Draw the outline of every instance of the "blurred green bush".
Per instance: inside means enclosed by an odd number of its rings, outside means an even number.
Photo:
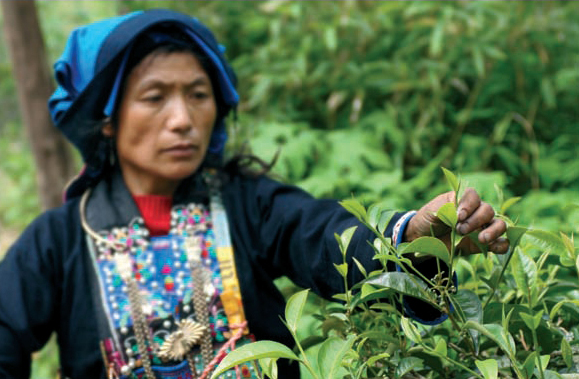
[[[577,231],[576,193],[579,189],[579,134],[577,109],[579,86],[579,3],[559,1],[539,2],[395,2],[351,1],[319,2],[267,1],[263,2],[153,1],[81,2],[50,1],[37,3],[51,61],[57,58],[72,27],[118,13],[165,6],[194,15],[210,27],[227,47],[227,55],[238,73],[241,98],[238,123],[230,128],[232,150],[248,139],[255,154],[270,160],[278,149],[282,152],[274,171],[288,182],[296,183],[320,197],[346,198],[354,194],[366,203],[379,201],[392,208],[409,209],[419,207],[425,200],[446,189],[438,169],[442,165],[460,173],[467,182],[477,187],[491,203],[500,204],[494,184],[506,190],[504,197],[528,195],[510,209],[526,223],[567,232]],[[0,42],[0,185],[5,189],[0,197],[0,226],[21,229],[38,213],[33,167],[17,113],[15,89],[4,45]]]

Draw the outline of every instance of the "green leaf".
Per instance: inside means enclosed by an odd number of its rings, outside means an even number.
[[[334,264],[335,268],[337,269],[341,276],[345,278],[347,276],[348,272],[348,264],[346,263],[342,263],[344,264]]]
[[[377,361],[384,359],[390,358],[390,354],[386,353],[382,353],[370,357],[367,361],[367,365],[370,367],[373,367]]]
[[[553,306],[551,310],[549,315],[550,319],[554,321],[555,316],[559,311],[562,306],[566,304],[574,304],[578,306],[579,306],[579,300],[570,300],[566,299],[559,302]]]
[[[401,317],[401,326],[405,336],[410,340],[415,343],[419,344],[422,340],[422,338],[416,326],[411,322],[409,318],[405,317]]]
[[[402,359],[401,359],[397,366],[396,371],[396,376],[394,377],[400,378],[405,377],[403,376],[413,370],[422,368],[424,364],[421,358],[415,357],[407,357]]]
[[[523,364],[523,369],[527,375],[528,378],[531,378],[532,375],[534,370],[537,355],[537,351],[533,352],[528,356]]]
[[[376,228],[379,222],[380,218],[382,214],[382,206],[378,204],[373,204],[368,208],[367,213],[368,224],[375,228]]]
[[[505,201],[501,206],[500,212],[501,214],[505,214],[506,212],[511,206],[515,204],[521,200],[521,197],[512,197]]]
[[[575,378],[576,376],[576,374],[559,374],[558,372],[551,370],[545,370],[544,373],[544,379],[556,379]]]
[[[517,246],[520,241],[521,237],[527,232],[527,228],[514,226],[508,228],[506,232],[508,240],[509,240],[510,248],[512,251]]]
[[[296,293],[289,298],[286,306],[285,313],[285,317],[288,328],[295,334],[297,329],[297,326],[302,314],[303,308],[305,304],[309,290],[306,289]]]
[[[334,52],[336,50],[337,46],[337,38],[336,29],[333,27],[328,27],[325,29],[324,36],[324,40],[327,48],[330,52]]]
[[[260,359],[259,360],[259,364],[264,374],[268,376],[271,379],[277,379],[278,375],[277,358],[262,358]]]
[[[502,326],[494,324],[486,324],[482,325],[476,322],[472,321],[467,321],[464,326],[465,328],[470,329],[474,329],[487,337],[496,343],[509,357],[513,357],[515,349],[514,341],[509,333],[505,333],[505,331]]]
[[[346,340],[336,337],[330,337],[322,344],[318,353],[318,366],[321,371],[323,378],[335,378],[342,377],[337,375],[342,365],[342,361],[344,356],[351,348],[356,338],[356,335],[349,335]]]
[[[366,215],[366,210],[362,204],[358,201],[354,199],[348,199],[346,200],[340,201],[339,204],[352,214],[359,220],[365,223],[367,214]]]
[[[561,264],[567,267],[573,267],[575,259],[574,254],[574,248],[570,251],[564,239],[560,235],[548,231],[533,229],[529,229],[526,234],[527,239],[543,249],[549,249],[559,255]]]
[[[361,298],[365,298],[373,294],[381,292],[383,292],[387,289],[381,288],[377,288],[374,286],[370,284],[366,283],[364,283],[361,288]]]
[[[447,248],[442,241],[436,238],[427,236],[418,238],[407,245],[400,252],[400,254],[415,253],[420,253],[420,255],[427,255],[435,257],[440,259],[448,265],[450,265],[450,255]]]
[[[394,290],[396,292],[405,295],[416,297],[426,301],[430,303],[429,299],[423,292],[428,290],[427,284],[413,274],[412,279],[409,274],[398,272],[387,272],[369,279],[364,282],[366,283]]]
[[[444,30],[445,23],[444,20],[440,20],[436,25],[431,35],[429,50],[430,56],[434,57],[438,57],[441,52],[443,44]]]
[[[436,213],[436,216],[448,226],[454,229],[456,225],[457,221],[457,212],[455,204],[450,202],[441,206]]]
[[[342,256],[346,257],[345,256],[350,243],[351,239],[357,228],[357,226],[353,226],[344,230],[341,234],[339,238],[340,251],[342,252]]]
[[[383,211],[378,222],[377,227],[378,231],[383,235],[390,221],[396,212],[394,211]]]
[[[538,270],[535,261],[531,258],[522,250],[519,249],[514,251],[512,256],[510,268],[518,288],[524,293],[527,298],[531,296],[533,287],[537,284],[537,280]],[[535,299],[531,297],[530,301],[533,302],[529,306],[533,307],[535,303]]]
[[[435,346],[434,350],[438,355],[442,357],[446,357],[447,355],[447,345],[445,339],[441,337],[439,337],[436,342],[436,346]]]
[[[451,298],[456,309],[466,321],[471,320],[476,322],[482,325],[483,319],[483,310],[481,302],[478,296],[473,291],[461,289]],[[468,331],[473,341],[476,353],[478,354],[479,346],[479,332],[475,330],[469,329]]]
[[[354,257],[352,258],[355,263],[362,274],[366,279],[368,276],[366,271],[362,264],[355,258]]]
[[[496,360],[494,359],[486,359],[488,360],[480,361],[476,361],[475,363],[477,367],[480,371],[484,378],[485,379],[497,379],[498,377],[498,364]]]
[[[286,346],[280,343],[272,341],[259,341],[239,347],[227,354],[214,371],[211,377],[213,379],[233,367],[249,361],[262,359],[265,358],[285,358],[300,361],[300,359]]]
[[[457,192],[459,191],[459,181],[455,174],[449,170],[443,167],[440,167],[443,171],[447,181],[450,186],[451,190]]]
[[[535,330],[539,327],[543,313],[545,311],[542,310],[538,312],[534,315],[535,316],[525,313],[521,312],[520,315],[524,322],[527,327],[531,330]]]
[[[541,368],[542,367],[543,372],[548,366],[548,364],[550,360],[550,355],[542,355],[541,357],[540,355],[540,362],[541,366],[540,365],[539,367],[539,361],[537,358],[536,361],[536,366],[535,366],[537,370],[540,370],[540,366]]]
[[[475,45],[474,47],[473,45],[472,51],[473,63],[476,69],[476,71],[479,77],[483,77],[485,73],[485,69],[484,58],[479,46]]]
[[[561,350],[564,361],[568,368],[572,368],[574,364],[573,359],[573,353],[570,345],[566,338],[562,338],[561,343]]]

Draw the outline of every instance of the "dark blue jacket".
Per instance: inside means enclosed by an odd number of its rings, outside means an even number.
[[[75,199],[38,217],[26,230],[10,250],[0,265],[0,378],[28,377],[30,373],[30,355],[44,346],[53,331],[57,333],[63,377],[80,378],[100,378],[105,374],[99,346],[99,339],[89,280],[90,260],[84,232],[81,226],[79,210],[79,199]],[[294,342],[279,317],[284,313],[285,301],[272,281],[285,274],[298,285],[327,298],[343,290],[343,283],[333,264],[342,260],[334,235],[359,222],[334,200],[318,200],[294,186],[285,185],[265,177],[252,178],[235,176],[223,187],[223,199],[228,215],[245,311],[250,329],[257,339],[276,340],[291,346]],[[359,227],[350,245],[349,254],[356,257],[369,271],[379,268],[379,263],[372,259],[373,253],[366,241],[375,239],[365,227]],[[297,367],[284,364],[280,366],[280,378],[298,378]],[[351,268],[351,283],[362,279],[358,269]],[[393,224],[401,215],[396,214],[385,234],[390,235]]]

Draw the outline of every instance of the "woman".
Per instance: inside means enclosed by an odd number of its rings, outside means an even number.
[[[67,189],[65,204],[38,217],[15,243],[0,266],[0,377],[29,377],[31,352],[41,349],[53,331],[57,331],[62,375],[73,378],[130,377],[206,377],[224,352],[255,339],[270,339],[292,345],[291,337],[279,318],[286,306],[272,280],[283,275],[327,298],[342,290],[343,282],[332,266],[341,259],[333,236],[358,222],[334,201],[316,200],[301,190],[250,172],[239,158],[224,165],[221,160],[226,139],[224,117],[237,106],[236,78],[210,31],[192,17],[166,10],[153,10],[112,18],[74,30],[63,55],[54,67],[59,87],[48,103],[55,123],[80,151],[87,166]],[[467,190],[459,205],[460,231],[464,234],[481,229],[479,239],[495,252],[506,252],[509,243],[499,236],[505,232],[504,222],[494,219],[494,211],[471,190]],[[448,238],[448,230],[432,213],[453,197],[450,193],[439,196],[418,211],[395,215],[385,233],[397,243],[435,232],[441,239]],[[379,268],[366,242],[372,237],[369,231],[359,227],[352,240],[349,253],[370,270]],[[429,308],[415,305],[412,311],[421,322],[436,323],[446,317]],[[280,362],[280,378],[299,378],[296,365]],[[253,368],[243,367],[223,377],[251,377]],[[475,251],[472,244],[465,244],[463,251]],[[351,282],[361,280],[352,269]]]

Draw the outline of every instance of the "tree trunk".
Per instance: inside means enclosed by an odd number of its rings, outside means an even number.
[[[66,184],[74,174],[74,164],[69,145],[57,129],[53,126],[47,106],[47,101],[54,89],[47,61],[44,42],[39,23],[35,0],[0,0],[4,23],[4,32],[12,63],[22,117],[32,148],[37,170],[37,180],[41,203],[45,210],[62,204],[62,192]]]

